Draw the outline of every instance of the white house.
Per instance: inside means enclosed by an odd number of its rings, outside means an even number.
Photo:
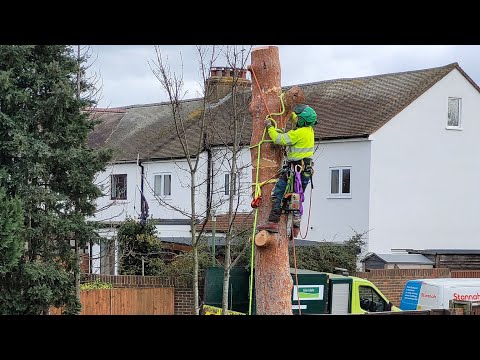
[[[310,210],[309,230],[306,240],[344,242],[356,232],[365,233],[367,252],[389,253],[394,249],[419,248],[449,248],[480,249],[476,234],[480,232],[480,197],[474,187],[480,182],[480,169],[477,156],[480,150],[476,135],[480,134],[480,89],[457,64],[453,63],[442,67],[358,78],[332,80],[300,85],[305,94],[306,102],[316,110],[319,121],[316,127],[317,149],[314,156],[315,172],[313,179],[312,208],[308,207],[311,188],[307,189],[301,230],[305,235]],[[148,204],[150,218],[156,222],[161,240],[187,244],[190,238],[189,219],[177,210],[190,208],[189,179],[184,170],[186,163],[173,127],[168,103],[163,103],[97,111],[100,121],[90,139],[90,146],[114,149],[114,161],[95,181],[105,190],[105,196],[98,200],[98,211],[94,219],[107,225],[105,230],[114,234],[114,226],[129,216],[137,218],[141,215],[141,193],[143,172],[143,192]],[[216,147],[202,152],[198,174],[197,211],[199,221],[203,220],[209,193],[216,206],[217,218],[227,211],[225,202],[228,198],[228,151],[219,141]],[[251,173],[249,145],[251,133],[251,118],[241,134],[244,146],[240,160],[243,169],[238,192],[240,220],[249,221],[251,194]],[[201,106],[202,98],[182,102],[184,114],[194,118]],[[229,98],[220,91],[212,106],[219,106]],[[92,252],[94,259],[100,248],[93,246]],[[192,139],[199,136],[193,127],[191,133]]]

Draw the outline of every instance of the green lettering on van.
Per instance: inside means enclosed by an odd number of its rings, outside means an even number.
[[[299,295],[300,299],[307,299],[320,298],[320,291],[319,287],[302,287],[300,284],[299,289]]]

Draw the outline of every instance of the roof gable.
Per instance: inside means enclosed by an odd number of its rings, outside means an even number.
[[[350,137],[368,136],[380,128],[455,68],[459,65],[455,63],[436,68],[347,79],[339,79],[320,82],[312,84],[298,85],[304,90],[306,101],[316,110],[319,122],[316,128],[316,133],[320,139],[330,139]]]

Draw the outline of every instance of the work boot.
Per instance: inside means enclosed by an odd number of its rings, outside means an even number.
[[[258,231],[265,230],[272,233],[278,233],[278,223],[272,222],[270,221],[266,223],[257,227],[257,229]]]

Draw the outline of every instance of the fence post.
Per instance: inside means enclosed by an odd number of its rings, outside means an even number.
[[[110,297],[110,315],[112,315],[113,303],[113,290],[115,289],[109,289]]]

